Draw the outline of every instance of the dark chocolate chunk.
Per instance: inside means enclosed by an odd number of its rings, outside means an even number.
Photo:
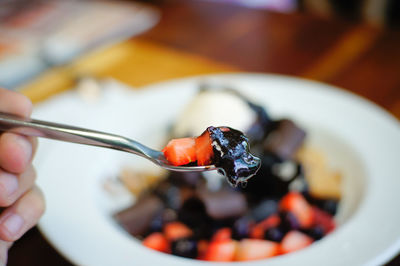
[[[115,219],[121,224],[123,228],[131,234],[135,236],[143,236],[149,228],[153,219],[159,214],[161,213],[164,207],[162,201],[158,197],[154,196],[145,196],[140,199],[134,205],[129,208],[122,211],[114,215]]]
[[[292,121],[287,119],[283,119],[275,122],[276,123],[275,128],[267,137],[264,142],[264,149],[266,152],[270,152],[278,156],[283,160],[292,159],[295,153],[301,145],[305,137],[305,131],[300,128]]]
[[[234,217],[238,217],[243,215],[247,212],[248,208],[247,203],[245,196],[241,193],[232,189],[225,189],[218,191],[214,192],[203,190],[199,192],[199,196],[205,204],[208,215],[214,219],[226,219]]]

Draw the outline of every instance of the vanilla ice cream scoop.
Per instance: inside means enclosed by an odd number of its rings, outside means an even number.
[[[197,96],[188,104],[176,121],[173,127],[172,132],[173,137],[183,137],[200,135],[209,125],[222,126],[228,126],[243,132],[247,132],[251,125],[256,121],[257,115],[247,102],[237,94],[227,90],[217,90],[208,89],[204,90],[201,90]]]

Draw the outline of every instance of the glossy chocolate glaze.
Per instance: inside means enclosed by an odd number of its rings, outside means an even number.
[[[211,127],[206,128],[212,140],[212,144],[214,153],[213,162],[219,169],[218,171],[225,176],[226,176],[228,181],[231,185],[236,187],[240,183],[244,183],[257,172],[261,165],[261,160],[253,155],[249,152],[249,146],[247,137],[240,131],[227,127]]]

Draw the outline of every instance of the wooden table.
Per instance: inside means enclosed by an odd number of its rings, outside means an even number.
[[[335,21],[314,17],[308,14],[281,14],[229,5],[190,1],[186,0],[167,5],[161,6],[162,18],[159,24],[153,29],[125,43],[123,47],[130,46],[136,47],[136,55],[130,57],[124,56],[118,61],[111,51],[101,51],[98,57],[108,53],[108,58],[113,58],[116,63],[106,70],[93,67],[89,67],[93,74],[100,77],[111,76],[132,85],[137,86],[164,79],[195,74],[231,71],[244,71],[285,74],[317,80],[338,86],[362,96],[381,106],[400,119],[400,31],[382,30],[365,25],[335,20]],[[46,241],[35,227],[13,246],[9,253],[9,265],[71,265],[68,261],[61,257]],[[52,75],[59,76],[66,73],[78,75],[84,64],[78,63],[72,68],[57,69]],[[36,80],[33,86],[26,88],[26,92],[36,102],[54,92],[45,91],[39,95],[33,93]],[[65,78],[59,83],[59,91],[71,85],[71,81]],[[400,265],[400,256],[391,261],[388,265]],[[140,70],[131,66],[140,63]]]

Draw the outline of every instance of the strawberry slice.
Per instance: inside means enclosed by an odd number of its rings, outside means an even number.
[[[275,242],[266,240],[254,239],[244,239],[239,242],[236,253],[235,260],[240,261],[245,261],[263,259],[278,255],[279,249],[279,244]]]
[[[308,246],[312,243],[313,243],[313,239],[305,234],[301,232],[294,230],[292,230],[287,233],[282,240],[280,246],[280,251],[283,255],[284,254],[298,250],[302,249]]]
[[[306,200],[303,195],[297,192],[288,192],[281,200],[279,206],[281,210],[290,212],[296,217],[300,224],[301,228],[308,228],[312,226],[313,222],[313,211],[312,207]]]
[[[142,242],[143,245],[149,248],[162,252],[169,253],[170,251],[170,246],[169,242],[165,236],[162,233],[158,232],[154,232],[146,237]]]
[[[216,241],[210,242],[210,243],[207,248],[207,250],[204,256],[204,260],[211,261],[215,261],[226,262],[233,261],[235,257],[237,242],[233,240],[224,240],[222,241]]]
[[[187,226],[184,224],[180,222],[171,222],[167,224],[164,227],[163,231],[166,238],[168,240],[172,242],[178,239],[189,237],[193,235],[193,231]]]
[[[213,236],[211,240],[212,241],[221,241],[230,240],[232,235],[232,231],[231,228],[225,227],[216,231]]]
[[[206,252],[207,252],[208,246],[209,244],[207,240],[202,239],[198,241],[197,246],[198,255],[197,259],[202,260],[204,260]]]
[[[213,153],[212,140],[210,134],[206,129],[202,134],[195,139],[195,147],[197,160],[197,164],[200,166],[206,165],[210,165],[213,157],[214,151]]]
[[[327,234],[331,232],[331,231],[335,229],[336,225],[332,215],[322,210],[317,207],[313,206],[312,208],[313,212],[314,221],[313,225],[316,226],[321,226],[325,234]]]
[[[185,165],[195,161],[198,159],[196,158],[195,139],[193,138],[180,138],[178,139],[173,139],[169,141],[167,145],[162,151],[167,160],[172,164],[177,166],[181,165]]]
[[[269,228],[276,227],[280,224],[281,221],[279,216],[277,215],[279,214],[272,214],[260,222],[250,229],[250,237],[256,239],[263,239],[265,231],[269,229]]]

